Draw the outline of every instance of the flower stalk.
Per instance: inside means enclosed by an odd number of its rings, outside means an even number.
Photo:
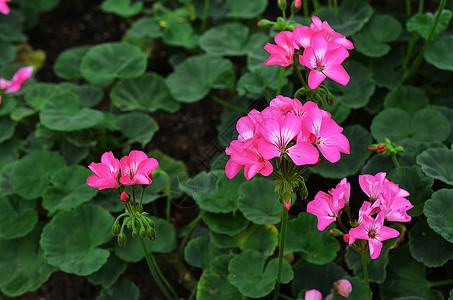
[[[281,278],[282,268],[283,259],[286,237],[287,225],[288,211],[285,206],[283,206],[281,220],[281,228],[280,237],[279,248],[278,267],[276,285],[273,300],[277,300],[279,296],[279,291]]]
[[[364,251],[361,252],[363,270],[364,274],[364,279],[367,291],[368,297],[369,300],[372,300],[371,289],[370,291],[369,280],[368,276],[367,263],[366,252]]]

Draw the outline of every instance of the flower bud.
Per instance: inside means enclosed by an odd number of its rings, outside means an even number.
[[[143,227],[141,227],[140,230],[140,235],[142,238],[146,238],[147,233],[145,228]]]
[[[379,144],[377,147],[376,152],[379,153],[380,153],[387,149],[387,147],[383,144]]]
[[[132,235],[133,238],[137,239],[139,235],[137,231],[135,230],[133,230]]]
[[[117,243],[118,242],[119,247],[124,247],[127,241],[126,235],[122,232],[118,235]]]
[[[349,244],[349,234],[345,234],[343,237],[343,241],[344,240],[346,244]]]
[[[115,222],[112,227],[112,233],[114,236],[118,236],[119,232],[120,232],[120,228],[119,224]]]
[[[278,0],[278,4],[281,10],[284,11],[286,10],[287,3],[286,0]]]
[[[275,22],[265,19],[261,19],[257,24],[258,27],[268,26],[274,24]]]
[[[341,237],[345,235],[339,230],[335,228],[336,229],[331,229],[329,232],[332,236],[337,237]]]
[[[152,240],[154,240],[156,238],[156,234],[154,229],[152,228],[148,228],[147,233],[148,237]]]
[[[334,288],[337,292],[340,295],[347,298],[349,296],[352,291],[352,287],[351,283],[347,280],[345,279],[344,279],[334,282],[333,286]]]
[[[140,204],[138,204],[137,207],[137,212],[139,213],[143,212],[143,206]]]
[[[126,192],[122,192],[120,198],[121,201],[126,202],[126,198],[127,200],[129,197],[128,193]]]

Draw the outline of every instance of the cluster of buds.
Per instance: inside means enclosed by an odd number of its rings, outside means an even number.
[[[352,291],[352,286],[350,282],[346,279],[342,279],[333,283],[333,288],[328,296],[326,296],[325,300],[331,300],[333,297],[333,290],[334,290],[340,295],[343,297],[347,298],[350,294]],[[322,296],[321,292],[315,289],[313,289],[305,292],[304,299],[307,300],[322,300]]]
[[[33,72],[33,67],[29,66],[21,68],[13,75],[13,76],[11,80],[7,80],[1,77],[0,78],[0,102],[1,104],[2,97],[1,97],[3,93],[7,94],[12,93],[19,91],[23,83],[24,82],[29,78],[30,78]],[[1,0],[0,1],[0,12],[2,8],[1,5]]]
[[[369,151],[378,153],[378,155],[389,156],[395,155],[400,153],[404,151],[404,148],[391,141],[387,138],[385,138],[385,142],[383,143],[377,144],[373,144],[366,149]]]
[[[359,211],[359,215],[358,220],[352,220],[350,213],[349,199],[350,195],[350,185],[345,178],[333,189],[331,189],[328,193],[318,192],[313,201],[309,202],[307,206],[307,211],[318,217],[318,222],[317,226],[320,231],[324,230],[327,226],[336,221],[340,224],[342,231],[334,229],[329,232],[334,236],[343,237],[344,241],[358,251],[362,253],[369,249],[371,258],[376,259],[380,254],[382,247],[382,241],[397,237],[400,233],[396,230],[392,228],[384,226],[384,221],[403,222],[408,222],[412,219],[406,212],[414,206],[405,198],[410,195],[406,190],[402,189],[396,184],[386,179],[386,173],[382,172],[374,176],[370,175],[359,175],[359,183],[361,188],[369,198],[369,201],[364,201]],[[341,221],[341,215],[343,210],[347,213],[351,227],[348,231]]]
[[[123,248],[127,240],[124,230],[125,227],[132,229],[132,236],[135,238],[141,237],[142,238],[148,237],[153,241],[156,236],[154,223],[143,210],[142,202],[145,188],[152,183],[152,173],[159,165],[156,159],[150,158],[142,151],[134,150],[119,160],[115,158],[112,152],[107,152],[102,155],[101,159],[101,163],[92,163],[87,167],[95,173],[87,179],[87,184],[100,190],[107,189],[112,189],[118,191],[121,200],[125,205],[125,212],[117,217],[112,227],[112,234],[118,238],[118,244]],[[142,191],[140,201],[137,205],[136,198],[136,192],[138,185],[142,185]],[[132,200],[126,189],[129,185],[132,190]]]

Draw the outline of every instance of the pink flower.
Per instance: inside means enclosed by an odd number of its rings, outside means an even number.
[[[376,259],[380,254],[382,247],[382,241],[396,237],[400,234],[397,230],[389,227],[383,226],[384,218],[384,213],[380,212],[375,220],[374,219],[365,214],[363,217],[363,221],[357,228],[352,228],[349,232],[349,245],[352,245],[356,239],[368,240],[369,244],[370,256],[372,259]]]
[[[4,90],[6,94],[7,93],[13,93],[19,91],[23,82],[30,78],[33,72],[33,67],[29,66],[28,67],[24,67],[19,69],[15,74],[11,80],[12,81],[9,81],[3,78],[0,78],[0,89]],[[0,1],[0,10],[1,8],[1,0]],[[1,95],[0,97],[0,104],[1,102]]]
[[[388,190],[392,191],[396,197],[402,198],[406,197],[410,195],[408,192],[403,189],[400,189],[398,185],[386,179],[386,172],[381,172],[374,175],[359,175],[359,182],[361,189],[370,197],[371,203],[377,200],[379,196],[386,192]]]
[[[8,15],[10,11],[9,7],[7,6],[6,2],[10,2],[12,0],[0,0],[0,12],[6,15]]]
[[[335,290],[336,290],[338,294],[346,298],[349,296],[352,291],[352,287],[351,282],[345,279],[341,279],[341,280],[334,282],[333,286]]]
[[[294,28],[293,35],[294,42],[299,46],[298,49],[302,47],[304,49],[310,46],[310,43],[313,32],[311,28],[307,26],[298,26]]]
[[[120,182],[125,185],[139,184],[143,184],[147,185],[152,183],[152,176],[151,174],[159,165],[156,159],[148,157],[145,153],[141,151],[134,150],[129,153],[129,156],[126,156],[121,159],[120,162],[121,171],[122,175],[120,179]]]
[[[314,164],[318,161],[319,153],[313,145],[307,142],[297,142],[293,145],[288,147],[289,143],[295,138],[297,137],[301,129],[302,121],[299,116],[287,115],[277,120],[270,118],[264,119],[260,124],[260,132],[265,139],[259,143],[258,147],[261,154],[265,159],[269,159],[280,156],[286,153],[296,165]]]
[[[343,129],[331,118],[331,116],[320,109],[316,107],[309,110],[306,120],[307,128],[314,136],[314,143],[326,159],[332,163],[337,162],[340,158],[340,153],[350,154],[349,140],[341,133]]]
[[[312,20],[313,23],[310,25],[310,29],[315,33],[319,31],[324,31],[324,36],[326,40],[329,44],[329,50],[337,48],[341,46],[347,49],[353,49],[353,43],[347,39],[342,35],[331,28],[327,21],[322,22],[318,17],[314,16],[313,15]]]
[[[329,193],[330,194],[339,199],[342,199],[346,205],[347,202],[349,202],[350,195],[350,191],[351,187],[350,188],[350,183],[348,183],[346,178],[343,178],[337,185],[335,188],[330,190]]]
[[[322,293],[315,289],[313,289],[305,292],[304,299],[307,300],[322,300]]]
[[[326,77],[326,76],[339,83],[345,86],[349,81],[350,77],[341,65],[341,64],[349,55],[348,51],[343,46],[329,51],[328,43],[324,36],[324,32],[318,32],[311,37],[310,46],[305,49],[302,56],[299,56],[301,64],[307,67],[311,70],[308,79],[308,84],[311,89],[316,89]]]
[[[293,61],[294,49],[294,44],[293,40],[288,36],[293,34],[290,32],[280,32],[274,38],[277,45],[275,45],[268,43],[263,48],[271,54],[271,55],[264,63],[265,66],[275,65],[279,65],[285,67],[291,65]]]
[[[318,217],[318,222],[317,226],[318,230],[322,231],[329,225],[334,222],[339,215],[339,211],[344,207],[345,203],[342,198],[338,198],[321,191],[319,191],[316,195],[313,201],[310,201],[307,205],[307,212],[308,212]]]
[[[87,178],[87,184],[92,187],[96,187],[100,190],[108,188],[115,188],[119,186],[118,179],[120,161],[116,159],[111,151],[103,154],[101,158],[101,163],[95,163],[93,162],[87,167],[96,174]]]
[[[299,8],[301,4],[301,0],[295,0],[295,7],[298,8]]]
[[[120,200],[124,202],[126,202],[126,199],[130,197],[129,196],[127,192],[122,192],[120,196]]]

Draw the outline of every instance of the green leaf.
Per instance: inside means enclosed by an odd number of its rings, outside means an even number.
[[[422,89],[416,87],[410,86],[399,86],[389,92],[384,100],[384,109],[395,108],[399,108],[405,111],[411,115],[413,115],[418,111],[425,108],[429,105],[429,100]]]
[[[397,19],[389,15],[374,15],[361,31],[354,35],[354,48],[363,54],[370,57],[381,57],[389,53],[391,47],[387,44],[396,40],[402,32],[402,28]]]
[[[203,221],[208,225],[209,229],[217,233],[233,236],[237,234],[243,230],[249,225],[249,221],[238,211],[224,214],[211,213],[207,212],[203,214]]]
[[[157,122],[146,114],[138,112],[130,112],[132,113],[123,114],[118,117],[118,120],[121,131],[129,140],[129,143],[137,142],[141,144],[143,148],[150,142],[155,133],[159,128]]]
[[[44,258],[42,249],[39,246],[39,242],[42,226],[37,226],[28,235],[21,238],[10,240],[0,240],[0,289],[2,293],[10,297],[16,297],[30,291],[38,289],[43,283],[47,281],[50,276],[56,269],[48,264]]]
[[[102,89],[92,85],[78,85],[66,82],[60,84],[63,88],[70,92],[78,96],[80,107],[91,107],[95,106],[101,102],[104,95]]]
[[[25,96],[25,101],[30,105],[38,110],[42,110],[45,103],[50,99],[57,95],[65,93],[65,90],[61,87],[55,84],[47,83],[38,83],[26,91]]]
[[[318,265],[307,263],[305,263],[299,267],[294,270],[294,278],[291,285],[292,287],[292,294],[297,295],[304,290],[316,289],[320,291],[323,295],[328,295],[332,287],[333,282],[337,281],[344,278],[348,274],[341,267],[336,264],[332,262],[328,264],[322,265]]]
[[[35,199],[41,197],[42,194],[49,185],[51,176],[61,168],[65,166],[64,158],[54,152],[33,152],[23,157],[17,164],[16,164],[11,173],[11,186],[17,194],[26,199]]]
[[[52,186],[46,189],[43,195],[43,207],[47,209],[50,213],[54,213],[59,210],[68,210],[91,200],[96,195],[98,190],[87,185],[86,179],[94,173],[87,168],[79,165],[72,165],[74,166],[64,167],[52,175],[51,182]]]
[[[111,93],[112,100],[116,106],[125,111],[134,110],[139,110],[153,112],[161,109],[170,112],[177,112],[180,108],[180,103],[173,99],[168,88],[165,84],[164,78],[154,73],[148,73],[133,79],[118,81]]]
[[[265,226],[254,224],[235,236],[231,236],[224,234],[220,234],[210,230],[210,237],[212,242],[219,248],[238,248],[242,250],[252,249],[262,253],[264,256],[271,256],[278,244],[278,231],[275,226],[271,225]]]
[[[277,66],[263,66],[262,68],[258,68],[251,72],[248,72],[242,75],[237,84],[237,90],[239,96],[246,96],[250,98],[254,96],[254,94],[261,96],[268,89],[277,90],[279,76],[281,67]],[[288,83],[286,76],[290,74],[287,71],[284,75],[282,82],[282,86]]]
[[[203,269],[206,269],[210,264],[213,259],[222,254],[227,252],[217,247],[212,243],[210,241],[208,237],[199,237],[191,240],[184,249],[184,258],[186,262],[192,266]]]
[[[450,50],[453,46],[453,35],[449,34],[443,34],[431,42],[428,47],[424,54],[426,61],[432,64],[436,67],[442,70],[453,71],[453,54]]]
[[[148,238],[144,239],[148,252],[165,253],[169,253],[173,251],[176,247],[176,242],[175,231],[173,225],[167,221],[156,217],[151,217],[155,225],[156,238],[152,241]],[[120,258],[127,262],[138,262],[145,257],[139,240],[133,238],[130,230],[125,230],[127,237],[127,242],[125,247],[119,247],[117,243],[115,243],[114,253]]]
[[[361,170],[361,174],[376,174],[380,172],[385,172],[387,173],[391,171],[395,168],[394,162],[393,162],[391,157],[387,156],[373,155],[366,163]]]
[[[367,105],[375,90],[375,85],[371,73],[367,67],[356,61],[346,61],[344,64],[344,68],[350,76],[350,80],[347,86],[343,86],[329,79],[326,83],[330,90],[335,95],[335,99],[340,101],[351,108],[361,108]]]
[[[25,200],[13,195],[2,197],[0,197],[0,218],[3,222],[0,222],[0,239],[12,239],[22,237],[28,234],[34,227],[38,220],[38,215],[35,210],[36,202],[35,200]]]
[[[274,182],[264,178],[255,178],[257,179],[245,182],[239,187],[239,193],[238,204],[239,208],[246,218],[256,224],[265,225],[280,223],[280,217],[276,216],[282,212],[282,205],[279,201],[278,194],[274,192],[276,185]]]
[[[387,109],[379,113],[373,120],[371,126],[371,132],[374,138],[378,141],[384,141],[385,138],[388,138],[399,145],[401,141],[408,139],[414,139],[418,141],[427,143],[432,142],[440,142],[445,140],[448,136],[450,132],[450,126],[448,121],[443,114],[434,108],[429,107],[417,111],[413,116],[399,108],[393,108]],[[436,127],[436,131],[432,129]]]
[[[191,49],[195,48],[198,44],[198,35],[195,34],[190,23],[185,22],[181,23],[173,19],[169,19],[165,26],[164,31],[162,38],[165,44],[173,46],[178,46],[186,48]]]
[[[239,56],[244,55],[248,52],[249,31],[248,27],[239,23],[225,23],[208,29],[204,34],[200,36],[199,44],[202,49],[210,55],[225,56]]]
[[[354,277],[346,277],[342,278],[345,279],[349,280],[352,286],[352,290],[348,297],[347,298],[349,300],[358,300],[367,299],[368,295],[367,290],[367,288],[363,279],[361,279]],[[342,300],[346,299],[346,298],[338,294],[334,289],[332,300]],[[405,299],[408,300],[410,299]]]
[[[98,270],[106,263],[111,251],[98,247],[112,239],[111,231],[111,227],[114,221],[113,217],[101,207],[92,205],[82,205],[73,210],[61,213],[57,215],[44,227],[40,242],[41,247],[44,251],[45,257],[49,264],[59,267],[62,271],[83,276],[89,275]]]
[[[202,99],[209,94],[209,92],[212,88],[221,89],[230,89],[234,87],[235,76],[232,70],[232,63],[228,60],[216,57],[204,55],[190,57],[176,67],[174,72],[167,77],[166,84],[174,98],[179,101],[188,103],[195,102]]]
[[[415,206],[407,212],[409,215],[414,217],[422,214],[425,201],[430,198],[433,192],[432,188],[431,188],[434,182],[433,178],[425,176],[420,167],[416,166],[410,167],[403,167],[397,168],[393,170],[388,174],[387,178],[395,183],[399,184],[400,188],[407,190],[411,195],[406,198]]]
[[[376,259],[371,259],[370,256],[369,251],[366,252],[368,273],[370,283],[371,282],[376,282],[382,284],[386,278],[386,268],[389,262],[389,253],[392,243],[386,242],[384,245],[378,258]],[[355,276],[363,280],[363,268],[361,254],[356,251],[351,247],[347,247],[345,257],[346,262],[349,268],[353,270]]]
[[[159,24],[153,18],[147,17],[143,17],[139,19],[135,21],[134,21],[128,33],[129,33],[135,36],[144,37],[148,37],[152,39],[158,38],[162,36],[163,33]]]
[[[111,254],[108,259],[106,264],[105,264],[97,271],[90,275],[86,277],[90,283],[97,285],[101,285],[105,288],[110,288],[118,279],[122,273],[126,270],[127,266],[126,262],[118,258],[115,254]]]
[[[330,9],[326,8],[322,8],[314,13],[323,21],[328,21],[329,25],[336,31],[344,35],[348,36],[353,34],[361,30],[364,25],[368,22],[371,17],[373,13],[372,7],[364,2],[350,0],[342,1],[342,2],[338,9],[338,13],[334,13],[334,11]]]
[[[401,49],[393,47],[389,53],[384,56],[377,58],[371,60],[371,70],[373,74],[373,78],[375,83],[378,87],[384,87],[388,89],[393,89],[397,84],[403,75],[403,70],[401,67],[403,63],[405,55]]]
[[[406,245],[392,251],[390,257],[390,262],[387,267],[387,272],[388,274],[385,282],[380,287],[380,296],[384,299],[393,299],[399,297],[417,296],[424,298],[422,299],[439,300],[444,299],[439,290],[433,290],[429,288],[429,283],[426,279],[425,269],[424,265],[415,261],[411,256],[408,248]]]
[[[118,43],[106,43],[90,48],[83,58],[80,65],[80,70],[84,78],[91,83],[96,85],[105,86],[113,82],[115,78],[125,79],[132,78],[142,75],[145,71],[147,63],[145,55],[136,47],[128,44]]]
[[[230,18],[234,18],[249,19],[256,17],[262,14],[265,10],[267,6],[268,2],[267,0],[261,0],[247,1],[245,2],[241,0],[227,0],[225,5],[228,12],[227,16]]]
[[[132,282],[128,281],[117,281],[113,286],[107,289],[102,290],[100,295],[95,300],[112,300],[117,299],[115,300],[123,299],[134,300],[138,300],[140,296],[140,291],[138,287]]]
[[[416,161],[418,165],[420,165],[425,174],[431,177],[442,181],[448,184],[453,185],[453,170],[449,167],[453,162],[453,151],[449,149],[443,148],[432,148],[423,152],[417,156]]]
[[[17,51],[15,46],[13,44],[2,42],[2,44],[0,44],[0,64],[4,64],[13,61],[16,56]]]
[[[265,256],[256,251],[248,249],[231,259],[228,268],[229,272],[228,279],[230,283],[237,287],[242,294],[248,297],[259,298],[266,296],[272,291],[275,285],[277,276],[275,260],[271,261],[265,268]],[[282,274],[282,279],[281,281],[286,283],[290,281],[292,277],[292,273],[291,266],[284,259],[283,263]]]
[[[101,10],[107,13],[113,13],[120,16],[124,18],[127,18],[138,14],[142,11],[143,7],[143,3],[141,2],[134,2],[132,5],[131,0],[104,0],[104,1],[101,6]]]
[[[76,95],[66,91],[65,93],[56,95],[48,100],[44,105],[40,113],[40,120],[44,126],[50,129],[58,131],[74,131],[93,127],[102,121],[104,117],[103,113],[97,110],[86,108],[79,109],[79,101]]]
[[[303,252],[305,260],[310,263],[320,264],[320,265],[328,263],[335,259],[340,248],[340,246],[337,240],[329,234],[329,229],[322,231],[317,230],[316,223],[317,225],[317,218],[313,215],[302,211],[296,218],[289,220],[288,225],[285,251],[290,252]]]
[[[437,233],[451,243],[453,243],[453,208],[451,204],[451,200],[453,196],[453,189],[442,189],[433,193],[431,199],[427,200],[425,204],[423,212],[426,215],[429,226]]]
[[[91,48],[90,46],[78,46],[76,47],[70,48],[60,53],[55,62],[53,69],[57,76],[63,79],[70,80],[74,80],[84,78],[80,70],[80,66],[83,58],[85,55]]]
[[[340,179],[357,173],[370,155],[370,152],[366,149],[372,142],[371,136],[367,130],[359,125],[353,125],[345,128],[342,133],[348,138],[350,145],[350,154],[348,155],[343,154],[339,162],[333,164],[323,158],[316,168],[311,168],[310,171],[314,173],[319,174],[327,178],[336,178]]]
[[[255,71],[256,69],[260,69],[264,67],[271,67],[269,66],[263,66],[263,62],[271,55],[264,49],[264,45],[268,42],[270,42],[270,37],[262,33],[258,32],[251,36],[250,48],[247,55],[247,66],[250,71]]]
[[[9,139],[13,136],[17,123],[9,118],[10,117],[0,118],[0,143],[1,143]]]
[[[418,261],[430,267],[439,267],[443,265],[448,261],[453,258],[453,244],[447,241],[433,231],[426,222],[418,222],[409,233],[409,244],[412,256]]]
[[[427,39],[437,13],[437,11],[435,15],[429,12],[424,14],[417,14],[413,16],[407,21],[406,25],[409,32],[416,32],[422,36],[425,40]],[[448,28],[449,23],[452,16],[452,12],[450,10],[444,9],[442,13],[435,29],[433,38],[434,38]]]

